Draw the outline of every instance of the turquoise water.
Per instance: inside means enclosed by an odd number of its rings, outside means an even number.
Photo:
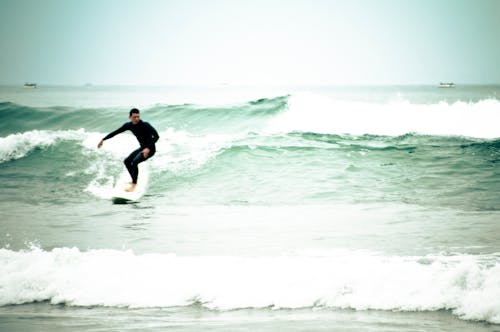
[[[3,186],[0,196],[0,328],[21,331],[32,324],[43,330],[201,330],[293,330],[496,331],[500,322],[500,169],[500,136],[497,125],[500,118],[500,86],[458,86],[452,90],[428,86],[268,88],[244,87],[42,87],[35,89],[0,87],[0,170]],[[141,107],[142,117],[159,131],[158,153],[147,162],[148,190],[139,202],[118,205],[111,202],[110,190],[123,171],[122,161],[138,144],[129,132],[107,141],[102,149],[95,148],[101,137],[125,123],[130,107]]]

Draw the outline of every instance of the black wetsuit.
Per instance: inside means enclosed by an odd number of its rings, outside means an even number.
[[[155,154],[156,150],[155,144],[159,138],[157,131],[147,122],[140,120],[135,126],[132,122],[128,122],[116,130],[110,133],[102,139],[106,140],[115,136],[123,132],[129,130],[135,135],[139,142],[140,148],[132,152],[124,161],[124,163],[132,178],[132,183],[137,183],[138,171],[138,164],[150,158]],[[150,151],[148,157],[144,157],[142,152],[147,147]]]

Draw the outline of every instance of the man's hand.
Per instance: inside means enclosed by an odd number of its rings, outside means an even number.
[[[100,148],[101,148],[104,142],[102,139],[98,144],[97,147]]]
[[[148,148],[144,148],[142,152],[143,152],[143,156],[146,158],[148,158],[150,151],[150,149]]]

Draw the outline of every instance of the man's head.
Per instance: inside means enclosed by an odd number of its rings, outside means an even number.
[[[140,111],[136,108],[134,108],[130,110],[129,114],[129,118],[134,125],[138,123],[139,123],[140,119]]]

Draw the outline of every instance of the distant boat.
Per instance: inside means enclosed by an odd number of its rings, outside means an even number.
[[[448,83],[442,82],[439,84],[440,89],[441,88],[454,88],[455,86],[455,84],[451,82],[446,82]]]
[[[25,83],[24,86],[26,88],[37,88],[37,84],[35,83]]]

